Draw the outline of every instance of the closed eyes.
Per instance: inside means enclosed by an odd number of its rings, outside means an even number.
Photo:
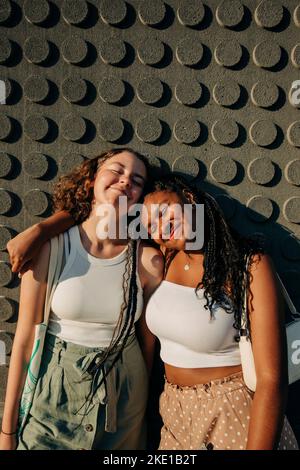
[[[143,187],[143,182],[135,179],[134,177],[132,180],[134,184],[140,187]],[[124,173],[123,170],[119,169],[121,170],[113,169],[111,169],[109,170],[116,174],[122,175]]]

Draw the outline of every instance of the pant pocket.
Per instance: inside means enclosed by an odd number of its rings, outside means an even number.
[[[79,375],[72,370],[72,366],[62,368],[62,375],[61,384],[58,392],[57,401],[57,405],[61,410],[65,410],[69,414],[73,416],[77,415],[81,416],[91,407],[93,403],[92,382],[92,378],[86,377],[79,378]]]
[[[54,414],[57,407],[57,399],[61,381],[62,377],[62,368],[57,364],[48,368],[46,372],[40,375],[37,383],[32,405],[31,411],[31,415],[36,417],[39,416],[41,420],[42,418]]]

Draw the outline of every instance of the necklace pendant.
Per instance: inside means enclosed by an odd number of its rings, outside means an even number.
[[[189,264],[185,264],[184,266],[184,270],[187,271],[190,269],[190,265]]]

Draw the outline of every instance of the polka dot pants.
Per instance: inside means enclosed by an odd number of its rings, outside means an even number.
[[[242,450],[246,448],[251,405],[253,395],[247,388],[240,373],[236,374],[204,384],[199,385],[182,387],[165,382],[164,390],[160,398],[160,412],[164,423],[161,434],[160,450],[198,450],[202,449],[225,450]],[[298,449],[297,442],[292,430],[287,420],[285,418],[281,439],[278,449]]]

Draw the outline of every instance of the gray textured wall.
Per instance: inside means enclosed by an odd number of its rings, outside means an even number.
[[[5,82],[6,104],[0,104],[0,178],[0,251],[0,340],[5,343],[8,364],[17,317],[19,288],[19,280],[11,274],[5,247],[10,238],[49,213],[49,194],[57,176],[85,158],[90,157],[111,146],[129,145],[148,154],[152,162],[166,171],[172,170],[184,173],[217,196],[231,222],[245,233],[259,232],[265,235],[269,249],[290,293],[300,309],[300,248],[299,244],[300,202],[300,124],[299,105],[292,104],[291,83],[300,78],[300,0],[205,0],[143,0],[89,0],[0,0],[0,80]],[[297,383],[291,389],[289,410],[295,429],[300,427],[300,405],[295,402],[300,389]],[[0,365],[0,402],[3,401],[7,367]]]

